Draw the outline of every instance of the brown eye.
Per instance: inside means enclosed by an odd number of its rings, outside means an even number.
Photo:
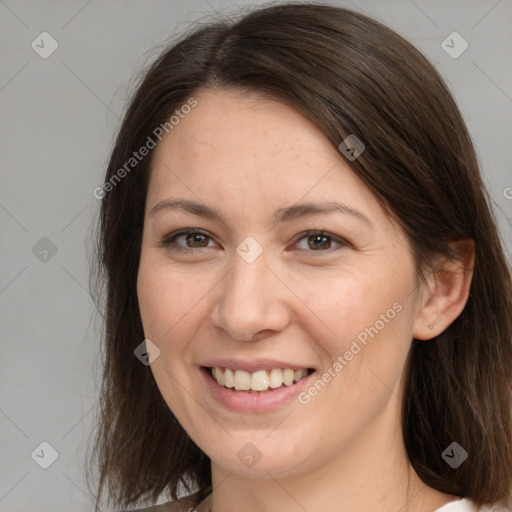
[[[314,250],[323,249],[329,249],[331,245],[331,242],[330,237],[321,235],[313,235],[308,237],[308,247]]]
[[[188,247],[204,247],[208,246],[208,238],[206,235],[199,233],[194,233],[185,235],[186,237],[186,243]]]
[[[162,247],[165,247],[170,249],[179,251],[181,250],[185,251],[192,249],[212,247],[210,244],[213,240],[208,234],[198,230],[192,229],[185,230],[181,230],[170,234],[164,238],[161,242]]]
[[[321,252],[336,248],[336,246],[342,247],[349,245],[346,241],[336,236],[329,233],[314,231],[307,231],[309,232],[302,233],[296,244],[298,249],[303,250]]]

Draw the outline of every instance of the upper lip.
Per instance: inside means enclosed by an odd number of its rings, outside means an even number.
[[[254,372],[260,370],[279,368],[286,369],[286,368],[297,369],[310,369],[311,366],[278,360],[272,359],[261,359],[243,360],[231,358],[225,358],[221,359],[217,359],[208,361],[201,364],[199,366],[210,367],[216,367],[243,370],[249,372]]]

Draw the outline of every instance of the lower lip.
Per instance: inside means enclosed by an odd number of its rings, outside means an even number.
[[[257,393],[250,393],[242,391],[235,391],[233,388],[229,389],[217,383],[210,374],[207,369],[203,367],[200,371],[210,392],[214,399],[226,408],[239,412],[256,413],[273,411],[296,398],[307,386],[310,379],[314,376],[316,371],[290,386],[283,386],[269,391]]]

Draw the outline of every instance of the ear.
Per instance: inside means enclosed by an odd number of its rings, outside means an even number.
[[[455,259],[443,258],[427,278],[427,285],[423,291],[414,324],[413,335],[415,339],[428,340],[440,335],[460,314],[464,308],[468,298],[473,272],[475,253],[475,247],[473,239],[461,239],[448,243],[455,255]]]

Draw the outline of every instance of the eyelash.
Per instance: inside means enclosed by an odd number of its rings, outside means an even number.
[[[184,247],[177,245],[172,245],[176,239],[182,236],[190,234],[200,234],[212,240],[214,239],[206,232],[199,229],[190,229],[184,229],[171,233],[160,241],[160,246],[167,249],[179,252],[188,252],[193,251],[196,249],[204,249],[210,247],[201,247],[197,248],[189,247]],[[329,239],[338,244],[338,248],[352,246],[349,242],[331,233],[320,230],[308,230],[299,234],[294,244],[300,241],[300,240],[315,236],[321,236]],[[337,249],[335,248],[331,247],[328,249],[311,250],[307,249],[298,249],[308,252],[315,253],[330,252]]]

